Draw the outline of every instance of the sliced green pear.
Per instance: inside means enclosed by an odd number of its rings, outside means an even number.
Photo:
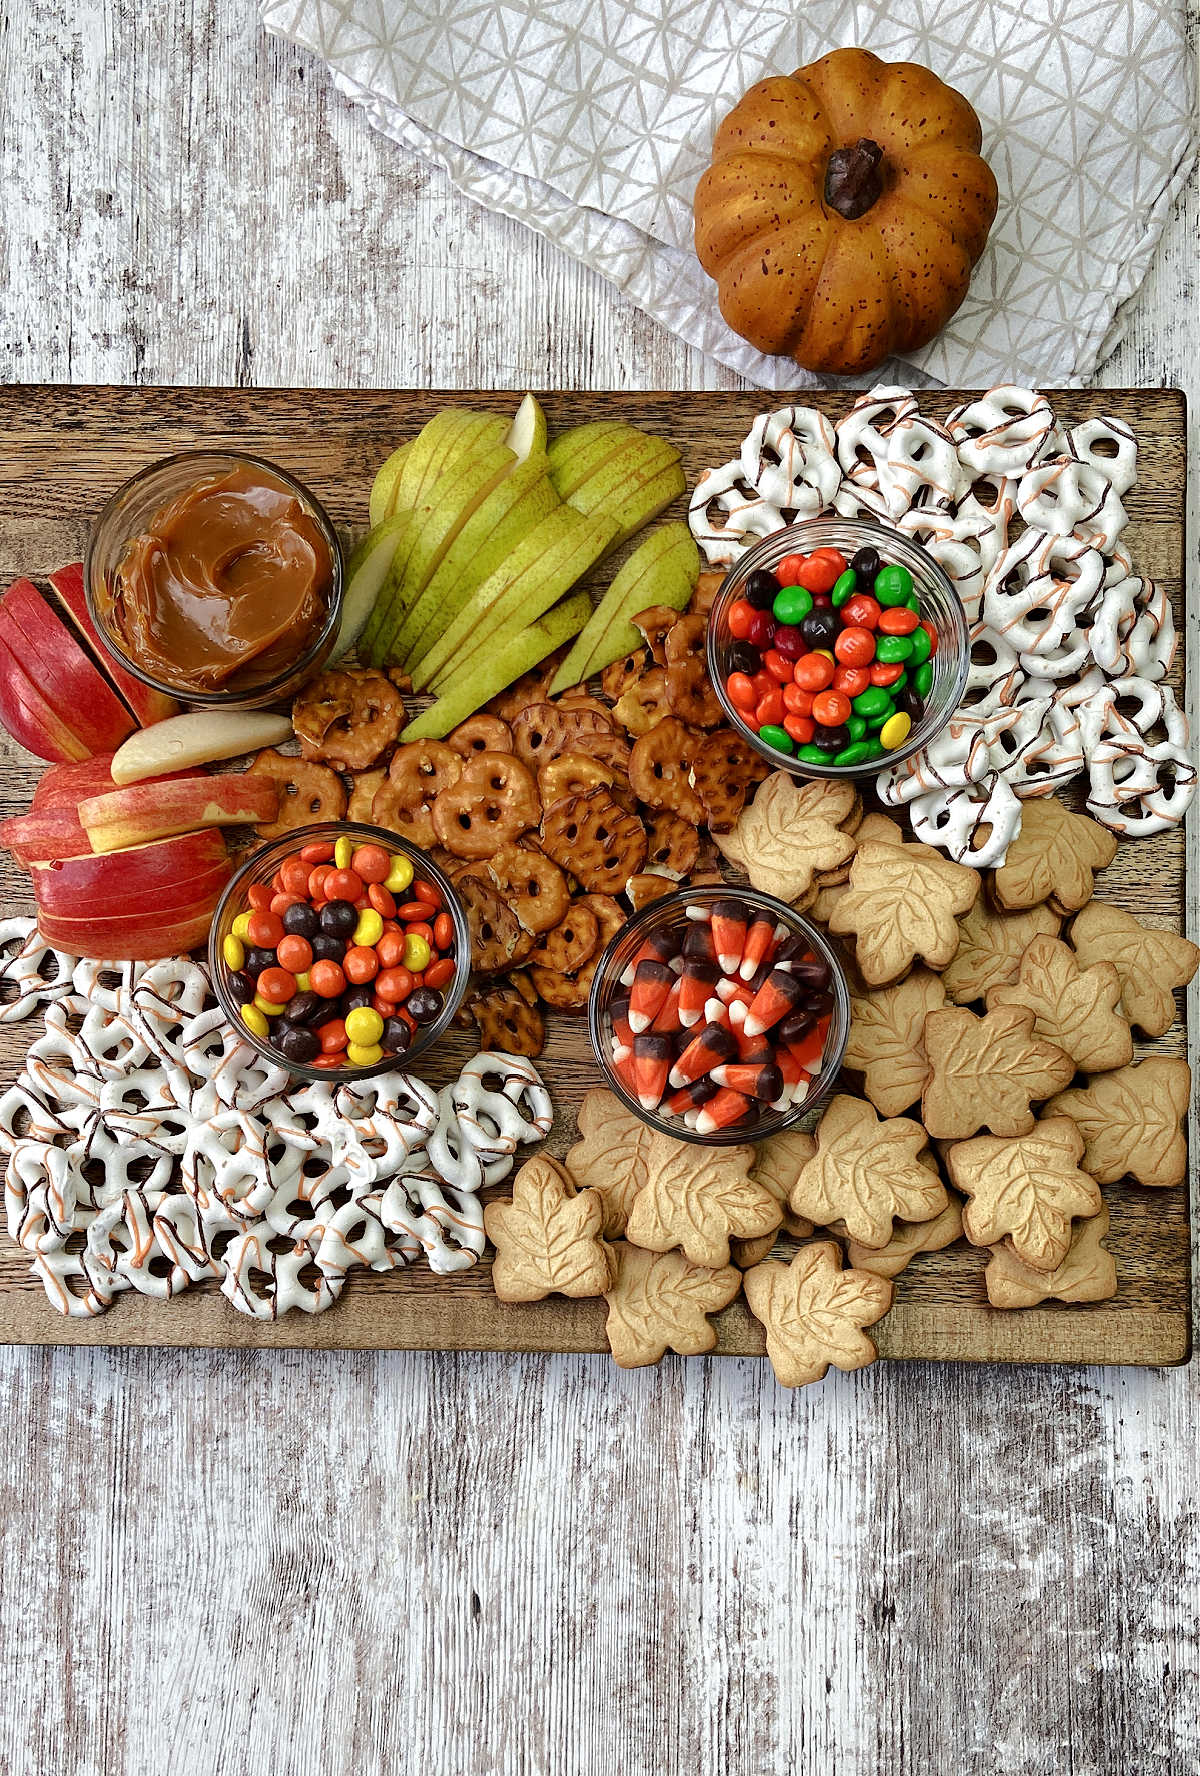
[[[657,603],[682,611],[695,589],[700,568],[698,549],[686,525],[669,523],[654,531],[626,560],[549,686],[551,696],[581,682],[642,644],[642,638],[629,619],[635,614]]]
[[[582,629],[592,608],[585,592],[575,592],[525,628],[516,631],[498,646],[485,651],[473,668],[454,678],[439,699],[405,728],[401,741],[444,737],[470,715]]]
[[[420,659],[435,642],[474,591],[551,511],[561,509],[561,503],[547,476],[545,453],[537,452],[516,466],[480,504],[457,533],[411,607],[393,641],[392,656],[406,668]]]
[[[395,496],[401,472],[412,446],[413,440],[409,440],[391,453],[377,472],[369,499],[369,521],[373,530],[393,513]]]
[[[435,414],[413,441],[412,447],[401,468],[393,508],[417,510],[424,504],[429,504],[435,482],[452,469],[457,459],[503,442],[508,425],[503,416],[464,408],[449,408]]]
[[[524,461],[532,455],[546,453],[547,427],[544,412],[532,393],[526,393],[518,407],[504,440],[509,449],[513,451],[519,461]]]
[[[374,527],[353,551],[346,566],[341,625],[329,663],[335,662],[352,648],[367,624],[401,542],[413,521],[413,514],[405,512],[385,519]]]
[[[590,472],[629,441],[641,435],[632,427],[621,421],[599,421],[575,427],[557,436],[550,444],[547,452],[552,478],[561,497],[567,498]]]
[[[612,540],[613,528],[610,521],[586,518],[560,505],[533,532],[529,533],[490,577],[477,588],[419,665],[411,670],[415,690],[440,683],[442,678],[451,676],[477,654],[492,647],[500,631],[517,627],[540,616],[592,566]]]
[[[502,444],[457,460],[454,466],[434,483],[431,504],[419,512],[408,541],[398,552],[393,569],[393,589],[388,611],[373,640],[373,651],[383,658],[395,654],[397,638],[432,573],[475,510],[512,473],[517,460],[512,451]]]
[[[657,440],[650,440],[660,448],[653,452],[642,450],[628,456],[622,453],[609,459],[583,480],[569,496],[569,503],[582,512],[610,517],[616,522],[618,532],[613,547],[618,546],[657,516],[685,490],[685,475],[674,447]]]

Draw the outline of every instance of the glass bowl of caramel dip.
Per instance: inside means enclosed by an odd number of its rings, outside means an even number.
[[[119,488],[103,509],[91,532],[84,567],[87,602],[97,633],[122,666],[151,687],[195,707],[257,708],[284,703],[326,662],[339,630],[343,583],[342,559],[334,526],[318,500],[293,476],[269,461],[235,451],[209,450],[177,454],[149,466]]]

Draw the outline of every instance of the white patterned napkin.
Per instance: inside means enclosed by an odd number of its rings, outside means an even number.
[[[971,386],[1009,379],[1041,386],[1084,382],[1120,336],[1119,306],[1138,288],[1195,152],[1193,73],[1180,0],[792,0],[259,0],[266,28],[312,49],[328,63],[338,87],[365,106],[375,127],[444,167],[462,192],[531,226],[612,281],[661,323],[724,364],[769,389],[816,383],[788,360],[764,357],[731,332],[718,313],[715,289],[692,254],[691,198],[720,118],[747,87],[769,74],[787,72],[841,45],[858,43],[886,59],[922,61],[969,98],[984,124],[984,149],[1001,187],[999,217],[964,304],[941,335],[907,361],[942,382]]]

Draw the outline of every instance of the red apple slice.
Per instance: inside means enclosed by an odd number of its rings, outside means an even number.
[[[93,848],[87,833],[78,820],[73,807],[32,809],[29,813],[0,822],[0,845],[8,849],[18,863],[27,868],[34,863],[47,862],[91,854]]]
[[[31,871],[37,904],[52,914],[81,919],[93,911],[102,917],[144,910],[151,916],[158,916],[163,905],[177,905],[189,897],[197,899],[211,887],[213,877],[223,880],[229,866],[224,837],[218,830],[189,833],[102,855],[82,856],[33,866]]]
[[[14,656],[28,662],[28,671],[91,753],[114,749],[136,728],[132,715],[84,649],[27,578],[15,581],[0,601],[0,632]]]
[[[73,955],[106,960],[135,960],[150,961],[191,951],[206,943],[216,904],[215,895],[211,902],[188,913],[174,913],[168,921],[160,919],[156,925],[137,926],[126,920],[74,921],[57,919],[38,910],[39,931],[48,943]]]
[[[90,849],[98,853],[114,851],[165,836],[213,826],[247,824],[274,820],[278,810],[278,788],[274,781],[261,776],[225,774],[190,780],[153,778],[80,801],[77,817],[90,835]]]
[[[73,729],[68,727],[29,677],[19,658],[13,655],[0,637],[0,722],[13,739],[37,757],[58,762],[79,761],[88,757],[90,749]]]
[[[146,911],[144,897],[132,895],[115,882],[106,893],[79,896],[59,883],[49,866],[34,864],[30,869],[37,909],[51,917],[86,926],[93,919],[142,921]],[[159,924],[217,898],[231,872],[231,864],[227,862],[183,880],[174,888],[155,898],[152,917]]]
[[[179,712],[179,704],[175,699],[144,684],[127,671],[115,658],[92,622],[85,595],[82,564],[74,563],[57,570],[49,576],[51,590],[65,619],[74,625],[98,665],[109,677],[142,728]]]
[[[78,761],[51,765],[40,777],[34,789],[30,805],[35,810],[69,807],[73,812],[81,798],[99,794],[114,787],[110,769],[113,753],[103,753]]]

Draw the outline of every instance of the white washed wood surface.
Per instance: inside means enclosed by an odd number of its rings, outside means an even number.
[[[1200,1388],[1195,1373],[886,1366],[789,1397],[755,1361],[693,1361],[626,1376],[603,1359],[0,1349],[0,1776],[500,1776],[877,1776],[1165,1776],[1199,1767]],[[735,386],[541,241],[474,207],[367,128],[306,58],[259,39],[252,1],[4,0],[0,10],[0,379],[409,385]],[[1182,385],[1200,400],[1196,190],[1190,192],[1103,382]]]

